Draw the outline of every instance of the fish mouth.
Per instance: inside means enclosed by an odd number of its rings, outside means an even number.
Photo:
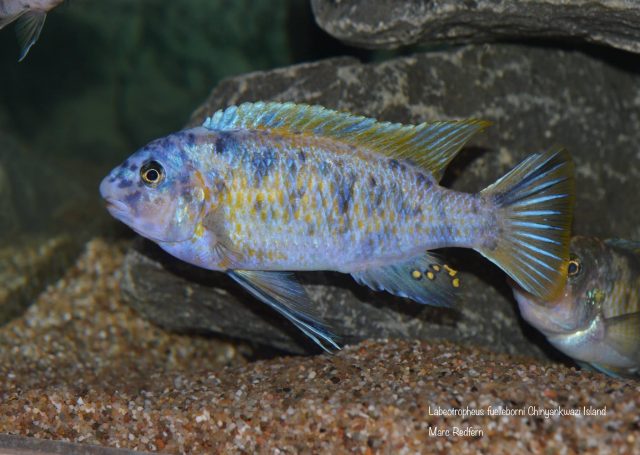
[[[121,220],[129,218],[129,209],[127,205],[123,202],[116,199],[109,198],[105,198],[106,208],[113,216]]]

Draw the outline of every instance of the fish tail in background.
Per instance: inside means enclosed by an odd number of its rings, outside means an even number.
[[[532,155],[507,174],[481,192],[494,203],[498,212],[498,224],[501,228],[495,241],[487,242],[475,248],[482,254],[501,268],[526,291],[542,299],[548,299],[558,294],[565,284],[574,198],[574,167],[569,153],[562,149]]]
[[[39,38],[46,19],[47,13],[40,11],[29,11],[20,17],[16,25],[16,32],[21,51],[20,50],[19,61],[24,59],[31,48]]]

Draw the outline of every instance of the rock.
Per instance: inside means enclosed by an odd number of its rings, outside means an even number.
[[[45,454],[90,455],[151,455],[151,452],[134,451],[123,449],[102,447],[88,444],[84,444],[72,443],[64,441],[53,441],[45,439],[30,438],[10,435],[0,434],[0,448],[10,455],[33,454]]]
[[[640,52],[640,6],[637,2],[613,0],[587,1],[546,0],[481,0],[470,2],[451,0],[428,2],[417,0],[390,1],[378,0],[353,0],[349,1],[321,0],[311,0],[317,23],[331,35],[347,43],[366,48],[392,48],[417,43],[423,44],[485,42],[528,38],[545,39],[567,39],[602,44],[633,52]]]
[[[0,325],[19,315],[32,303],[34,298],[48,285],[60,277],[78,252],[79,248],[70,237],[61,236],[59,237],[27,237],[13,242],[9,245],[0,245],[0,300]]]
[[[638,158],[640,98],[636,95],[640,76],[595,57],[576,52],[511,45],[487,45],[412,56],[374,64],[361,64],[352,59],[335,59],[235,77],[222,82],[195,113],[191,125],[199,124],[207,114],[225,106],[252,100],[282,100],[317,104],[391,121],[410,122],[454,118],[477,117],[491,119],[495,125],[463,151],[445,175],[444,185],[474,193],[497,179],[531,153],[562,143],[575,157],[578,190],[574,233],[607,237],[640,238],[640,211],[629,209],[630,200],[638,194],[640,162]],[[503,352],[537,354],[539,345],[548,348],[525,325],[525,336],[503,273],[473,252],[450,250],[444,256],[462,271],[463,295],[459,311],[422,307],[409,301],[366,290],[342,275],[314,273],[303,276],[318,309],[346,343],[372,337],[446,338],[484,346]],[[285,322],[217,274],[197,271],[163,255],[129,251],[124,270],[124,290],[131,304],[170,330],[209,329],[299,353],[301,337]],[[277,322],[278,334],[262,320],[263,316]]]
[[[23,147],[10,136],[0,130],[0,325],[22,313],[45,287],[59,278],[81,249],[82,243],[91,229],[96,227],[98,220],[107,218],[95,214],[97,205],[82,192],[61,166],[47,162]]]
[[[171,331],[186,332],[214,332],[296,353],[315,349],[314,345],[291,324],[241,290],[225,274],[208,271],[174,260],[147,241],[140,241],[136,248],[128,251],[123,268],[123,296],[131,306],[153,322]],[[372,337],[382,337],[416,339],[449,339],[490,346],[498,352],[524,353],[540,354],[523,336],[513,307],[492,288],[474,300],[477,306],[466,305],[458,312],[448,309],[427,307],[383,293],[376,293],[357,286],[349,277],[336,273],[298,274],[321,316],[332,327],[342,343],[352,343]],[[468,276],[468,286],[462,299],[472,299],[474,286],[481,286],[476,277]]]
[[[0,219],[0,232],[15,232],[18,228],[18,219],[15,207],[13,201],[13,193],[8,173],[5,169],[4,164],[0,162],[0,211],[3,215]]]
[[[128,353],[121,352],[124,361],[111,364],[110,381],[92,374],[89,381],[70,364],[54,368],[46,378],[19,364],[0,363],[0,433],[173,454],[228,453],[484,453],[638,453],[640,446],[637,430],[640,401],[637,383],[528,359],[497,355],[483,349],[462,347],[448,342],[366,341],[334,355],[283,357],[213,370],[196,362],[182,371],[160,365],[147,369],[144,375],[131,375]],[[137,354],[141,360],[157,355],[150,349]],[[42,361],[57,363],[57,356],[51,354]],[[433,434],[437,430],[449,430],[449,434]],[[453,434],[454,430],[468,431],[466,435]],[[6,439],[0,437],[0,449]]]

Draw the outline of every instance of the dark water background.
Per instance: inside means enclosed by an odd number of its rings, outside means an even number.
[[[64,3],[49,14],[40,39],[23,62],[17,63],[18,47],[13,24],[0,31],[0,164],[10,179],[0,177],[0,204],[10,205],[3,214],[4,239],[31,231],[67,228],[67,222],[73,220],[73,229],[80,229],[82,225],[115,225],[104,216],[97,194],[98,181],[109,170],[148,141],[180,129],[218,81],[224,77],[337,55],[356,53],[367,59],[367,53],[346,48],[320,30],[315,23],[307,0],[224,1],[200,0],[163,1],[159,0],[78,0]],[[90,211],[92,219],[100,218],[99,224],[84,219]]]

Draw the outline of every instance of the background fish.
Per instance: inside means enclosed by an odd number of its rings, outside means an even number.
[[[312,106],[271,103],[248,103],[215,113],[203,126],[175,133],[146,145],[113,171],[101,182],[100,191],[111,214],[179,259],[212,270],[223,270],[258,298],[282,313],[321,346],[337,346],[330,332],[314,312],[303,289],[286,270],[332,270],[351,274],[359,283],[428,304],[447,305],[460,282],[458,274],[426,250],[451,246],[474,248],[495,263],[532,294],[549,298],[563,287],[568,256],[569,230],[573,197],[573,167],[566,150],[534,154],[501,179],[478,194],[459,193],[437,185],[442,172],[466,141],[488,124],[478,120],[434,122],[414,126],[386,123]]]
[[[19,59],[20,62],[25,58],[29,50],[38,39],[44,25],[47,13],[65,0],[0,0],[0,30],[15,21],[17,21],[16,28],[16,32],[21,49]]]
[[[596,238],[574,237],[571,242],[567,284],[560,297],[550,300],[538,299],[523,291],[518,286],[514,287],[514,293],[524,319],[543,333],[555,347],[578,361],[613,376],[637,375],[640,368],[640,243],[623,240],[601,240]]]

